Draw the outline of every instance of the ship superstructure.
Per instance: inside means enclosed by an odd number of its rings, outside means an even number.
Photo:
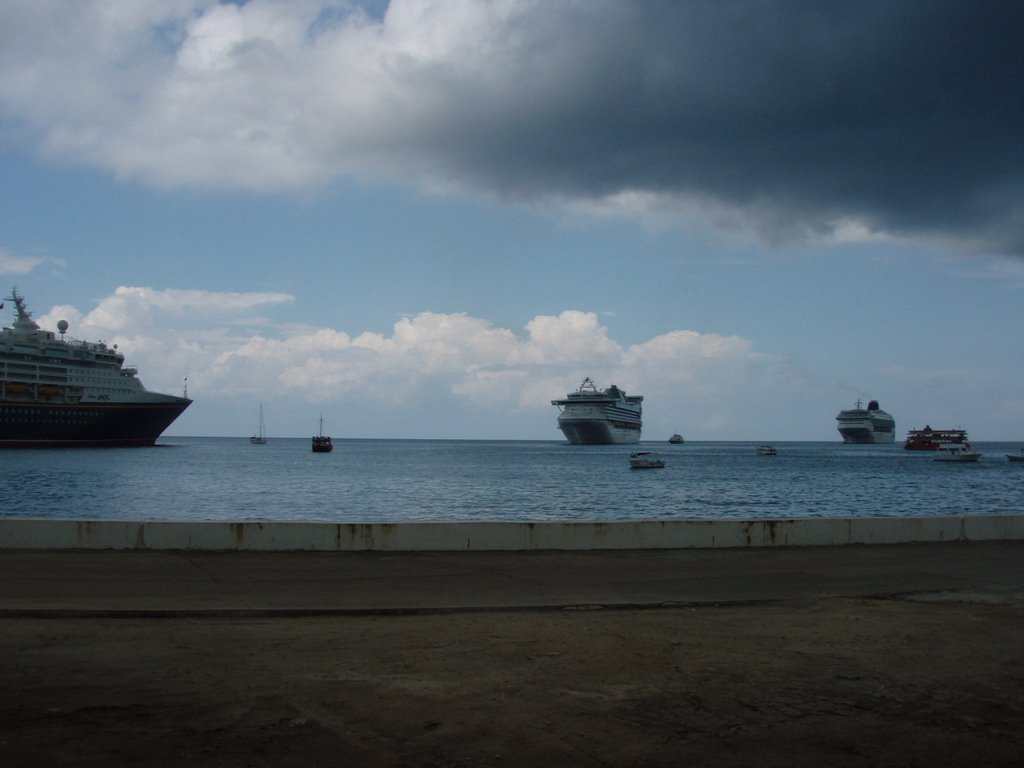
[[[0,330],[0,447],[95,446],[153,446],[158,436],[193,402],[188,398],[148,391],[139,379],[136,368],[124,367],[124,356],[113,346],[64,338],[69,325],[63,320],[58,323],[58,334],[43,330],[32,318],[23,297],[15,289],[7,300],[13,302],[15,311],[14,325]]]
[[[891,415],[880,409],[878,401],[874,400],[869,401],[867,408],[862,408],[862,400],[857,400],[855,408],[841,411],[836,417],[837,428],[845,443],[858,444],[893,443],[895,436],[895,421]]]
[[[932,429],[929,424],[923,429],[913,429],[908,431],[904,446],[908,450],[919,450],[936,451],[946,445],[961,445],[967,443],[967,431],[961,428],[953,429]]]
[[[628,396],[614,384],[602,391],[598,390],[592,380],[587,376],[577,391],[566,394],[566,398],[551,401],[560,411],[558,426],[571,444],[630,444],[639,442],[642,426],[642,406],[643,396]]]

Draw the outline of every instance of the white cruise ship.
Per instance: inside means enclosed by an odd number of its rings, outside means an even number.
[[[880,409],[878,401],[874,400],[869,401],[867,409],[862,408],[862,401],[858,400],[854,409],[844,410],[837,415],[837,428],[843,439],[843,443],[858,444],[893,443],[895,436],[895,421],[891,415]]]
[[[578,390],[568,394],[565,399],[552,400],[551,403],[559,408],[558,426],[571,444],[630,444],[639,442],[642,425],[642,406],[643,396],[628,396],[614,384],[600,392],[589,377],[584,379]]]
[[[135,446],[152,446],[158,437],[193,401],[187,398],[146,390],[133,367],[124,367],[124,356],[116,347],[64,338],[69,325],[64,320],[58,323],[59,337],[51,331],[42,330],[32,318],[22,297],[14,290],[8,301],[13,301],[15,313],[14,325],[0,331],[0,447]]]

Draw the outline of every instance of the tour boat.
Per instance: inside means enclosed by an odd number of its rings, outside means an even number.
[[[947,444],[964,444],[967,440],[967,432],[963,429],[933,429],[928,425],[922,429],[912,429],[908,431],[904,445],[905,450],[917,450],[934,451],[939,450],[940,446]]]
[[[971,449],[970,444],[966,443],[954,443],[941,445],[937,450],[937,454],[934,458],[935,461],[950,462],[976,462],[981,458],[982,454]]]

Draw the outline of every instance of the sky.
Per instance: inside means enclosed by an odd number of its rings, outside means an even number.
[[[0,4],[0,287],[19,290],[43,328],[67,319],[72,337],[116,344],[150,390],[188,394],[195,401],[165,435],[247,436],[257,429],[260,403],[271,438],[325,432],[339,438],[561,439],[551,401],[577,388],[584,376],[644,396],[644,440],[837,440],[835,414],[871,397],[895,417],[898,435],[913,427],[965,427],[975,440],[1024,440],[1024,60],[1024,17],[1016,2],[926,0],[831,2],[563,0],[250,0],[34,0]]]

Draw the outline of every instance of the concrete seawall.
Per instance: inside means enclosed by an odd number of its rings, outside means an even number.
[[[976,516],[758,520],[701,520],[581,522],[441,522],[378,523],[137,521],[26,519],[0,519],[0,550],[52,550],[75,549],[248,551],[496,551],[732,548],[1024,540],[1024,515]]]

